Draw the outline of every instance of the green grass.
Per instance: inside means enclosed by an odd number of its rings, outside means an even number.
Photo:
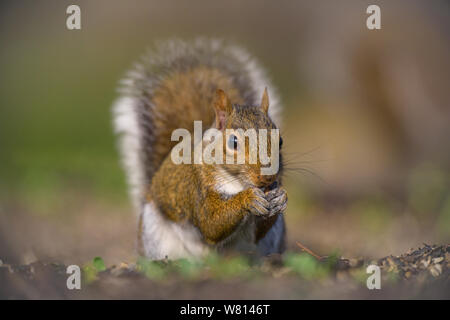
[[[253,260],[241,255],[226,257],[213,253],[202,259],[186,259],[153,261],[142,257],[139,258],[132,269],[143,275],[149,279],[156,281],[165,281],[172,278],[180,278],[188,281],[192,281],[204,279],[226,280],[235,279],[244,279],[248,280],[255,279],[262,276],[271,276],[273,271],[281,269],[285,269],[285,274],[305,280],[312,280],[323,279],[331,275],[335,267],[338,256],[334,255],[328,258],[326,262],[320,262],[311,256],[305,253],[301,253],[287,252],[283,259],[283,266],[272,267],[268,268],[263,266],[262,261],[257,260]],[[88,284],[98,279],[98,273],[107,270],[103,261],[100,257],[96,257],[83,267],[84,279]]]

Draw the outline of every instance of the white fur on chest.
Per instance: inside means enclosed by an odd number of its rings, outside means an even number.
[[[218,182],[215,187],[216,191],[226,196],[232,196],[244,190],[244,187],[241,182],[237,180],[223,169],[219,169],[219,173],[217,177]]]
[[[158,208],[152,203],[146,203],[142,215],[142,243],[144,251],[146,257],[156,260],[168,258],[169,259],[174,259],[194,257],[203,257],[208,251],[208,247],[203,241],[200,233],[197,228],[188,223],[178,223],[171,221],[162,215]]]
[[[167,258],[169,259],[190,258],[194,257],[199,258],[205,256],[209,251],[209,247],[203,240],[199,230],[189,222],[181,223],[174,222],[168,219],[162,214],[154,203],[151,202],[144,205],[142,215],[142,230],[141,239],[145,256],[151,259],[158,260]],[[243,252],[248,251],[252,251],[256,248],[255,241],[255,222],[253,216],[247,216],[241,222],[230,236],[217,245],[218,249],[230,250],[235,250]],[[221,181],[225,182],[215,186],[217,191],[226,197],[231,197],[244,190],[244,186],[239,181],[235,181],[229,174],[224,171],[221,174]]]
[[[232,250],[244,252],[254,251],[256,247],[255,240],[256,225],[253,216],[246,216],[239,224],[234,232],[227,238],[222,241],[218,244],[218,249]],[[225,197],[231,197],[244,190],[244,186],[241,182],[237,180],[223,169],[219,169],[218,180],[222,183],[218,183],[215,187],[216,190]]]

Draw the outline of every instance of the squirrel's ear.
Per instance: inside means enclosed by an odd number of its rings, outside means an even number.
[[[263,94],[261,104],[261,108],[263,111],[263,112],[267,114],[269,106],[269,99],[267,89],[267,87],[266,87]]]
[[[225,128],[226,119],[228,114],[230,114],[232,110],[232,106],[227,96],[223,90],[219,89],[217,89],[215,97],[214,105],[216,116],[216,125],[217,129],[222,130]]]

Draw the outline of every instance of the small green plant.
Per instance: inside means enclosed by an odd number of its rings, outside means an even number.
[[[367,281],[368,275],[366,271],[367,265],[365,265],[361,267],[350,271],[350,274],[351,276],[356,282],[365,287]]]
[[[203,270],[204,272],[204,264],[200,260],[184,259],[180,259],[173,262],[173,267],[174,271],[178,273],[185,278],[190,279],[195,279],[199,277],[202,273]]]
[[[153,261],[142,257],[138,259],[136,269],[140,272],[144,274],[147,278],[159,280],[165,278],[168,272],[167,267],[166,269],[167,264],[163,262],[159,261]]]
[[[95,257],[93,260],[93,266],[98,272],[105,271],[106,269],[105,263],[101,257]]]
[[[309,280],[311,279],[322,278],[328,274],[330,270],[329,264],[319,262],[317,259],[306,253],[287,253],[284,262],[285,266],[290,268],[294,272],[304,278]]]
[[[88,284],[93,282],[98,279],[98,272],[106,271],[106,267],[104,262],[102,258],[100,257],[96,257],[90,262],[82,267],[83,275],[83,281]]]
[[[214,253],[205,258],[205,265],[211,276],[220,279],[224,279],[241,276],[248,276],[250,273],[251,267],[249,262],[247,258],[243,256],[222,257]]]

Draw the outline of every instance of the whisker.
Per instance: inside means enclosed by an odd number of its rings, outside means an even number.
[[[283,160],[283,163],[288,165],[291,164],[303,164],[303,163],[307,164],[318,163],[331,161],[331,159],[312,160],[302,160],[298,161],[294,159],[286,159],[288,160]]]
[[[303,152],[286,152],[286,154],[291,154],[299,156],[305,156],[314,152],[322,148],[324,146],[319,146],[315,147],[307,151]]]
[[[293,168],[285,167],[282,169],[285,170],[288,172],[292,172],[300,174],[305,173],[305,172],[308,173],[321,181],[321,182],[326,184],[327,182],[318,174],[311,169],[302,167],[297,168]]]

